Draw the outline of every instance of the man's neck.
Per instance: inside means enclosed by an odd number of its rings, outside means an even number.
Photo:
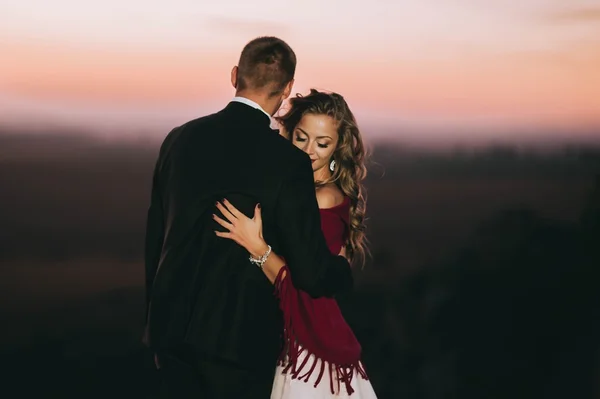
[[[272,106],[271,102],[263,96],[254,93],[244,92],[236,92],[235,97],[242,98],[249,100],[259,106],[261,110],[268,114],[271,117],[276,110],[272,110]]]

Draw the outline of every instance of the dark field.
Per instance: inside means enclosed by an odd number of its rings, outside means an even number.
[[[368,181],[368,218],[373,261],[356,274],[357,290],[351,297],[340,300],[346,316],[363,345],[366,364],[380,398],[600,398],[600,325],[597,268],[600,264],[600,150],[570,148],[550,153],[520,153],[508,147],[497,147],[475,153],[418,153],[388,146],[375,148]],[[109,143],[72,137],[0,135],[0,284],[2,319],[0,346],[6,387],[15,384],[20,393],[2,397],[83,398],[109,397],[144,398],[152,393],[155,380],[150,359],[139,341],[143,323],[142,245],[150,178],[159,143]]]

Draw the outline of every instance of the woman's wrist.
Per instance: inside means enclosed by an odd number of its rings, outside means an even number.
[[[263,256],[268,250],[268,244],[261,238],[258,242],[249,249],[250,255],[255,258],[259,258]]]

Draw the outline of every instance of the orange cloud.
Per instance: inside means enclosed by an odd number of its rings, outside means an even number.
[[[348,66],[326,65],[305,61],[309,65],[303,69],[302,83],[308,85],[341,92],[353,104],[396,114],[409,113],[471,117],[486,116],[524,120],[534,123],[558,123],[576,126],[600,126],[600,102],[597,95],[600,91],[600,78],[596,67],[600,62],[600,47],[591,43],[547,52],[507,52],[498,54],[474,52],[468,56],[428,61],[377,63],[372,60],[351,62]]]
[[[315,55],[301,57],[297,74],[296,91],[306,91],[310,86],[337,91],[344,95],[354,108],[373,109],[394,115],[410,113],[476,117],[487,116],[529,120],[536,123],[562,123],[574,125],[600,125],[600,102],[597,95],[600,91],[600,77],[596,69],[600,62],[600,43],[590,39],[550,51],[487,53],[477,49],[436,60],[379,59],[371,57],[361,57],[359,52],[351,59],[330,57],[328,62]],[[218,101],[233,91],[229,84],[230,67],[237,61],[237,52],[192,52],[180,50],[122,51],[90,47],[69,47],[52,44],[27,42],[6,44],[1,50],[4,56],[0,69],[0,91],[50,101],[61,100],[103,102],[112,105],[183,105],[214,99]]]
[[[573,8],[565,9],[548,14],[547,19],[552,22],[566,23],[586,23],[584,22],[600,23],[600,7],[588,7],[584,8],[580,7],[571,7]]]
[[[230,64],[229,58],[220,54],[211,54],[209,59],[206,54],[189,52],[164,50],[156,51],[121,51],[90,47],[85,48],[61,46],[51,43],[11,43],[2,47],[3,61],[0,65],[0,87],[4,92],[49,99],[91,99],[96,101],[150,103],[183,102],[200,97],[210,96],[228,87],[229,70],[217,66]]]

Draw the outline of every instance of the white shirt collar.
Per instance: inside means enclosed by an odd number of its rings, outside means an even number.
[[[239,102],[245,104],[261,111],[266,115],[268,116],[271,125],[272,123],[272,117],[257,103],[249,99],[244,97],[236,96],[231,101]]]

